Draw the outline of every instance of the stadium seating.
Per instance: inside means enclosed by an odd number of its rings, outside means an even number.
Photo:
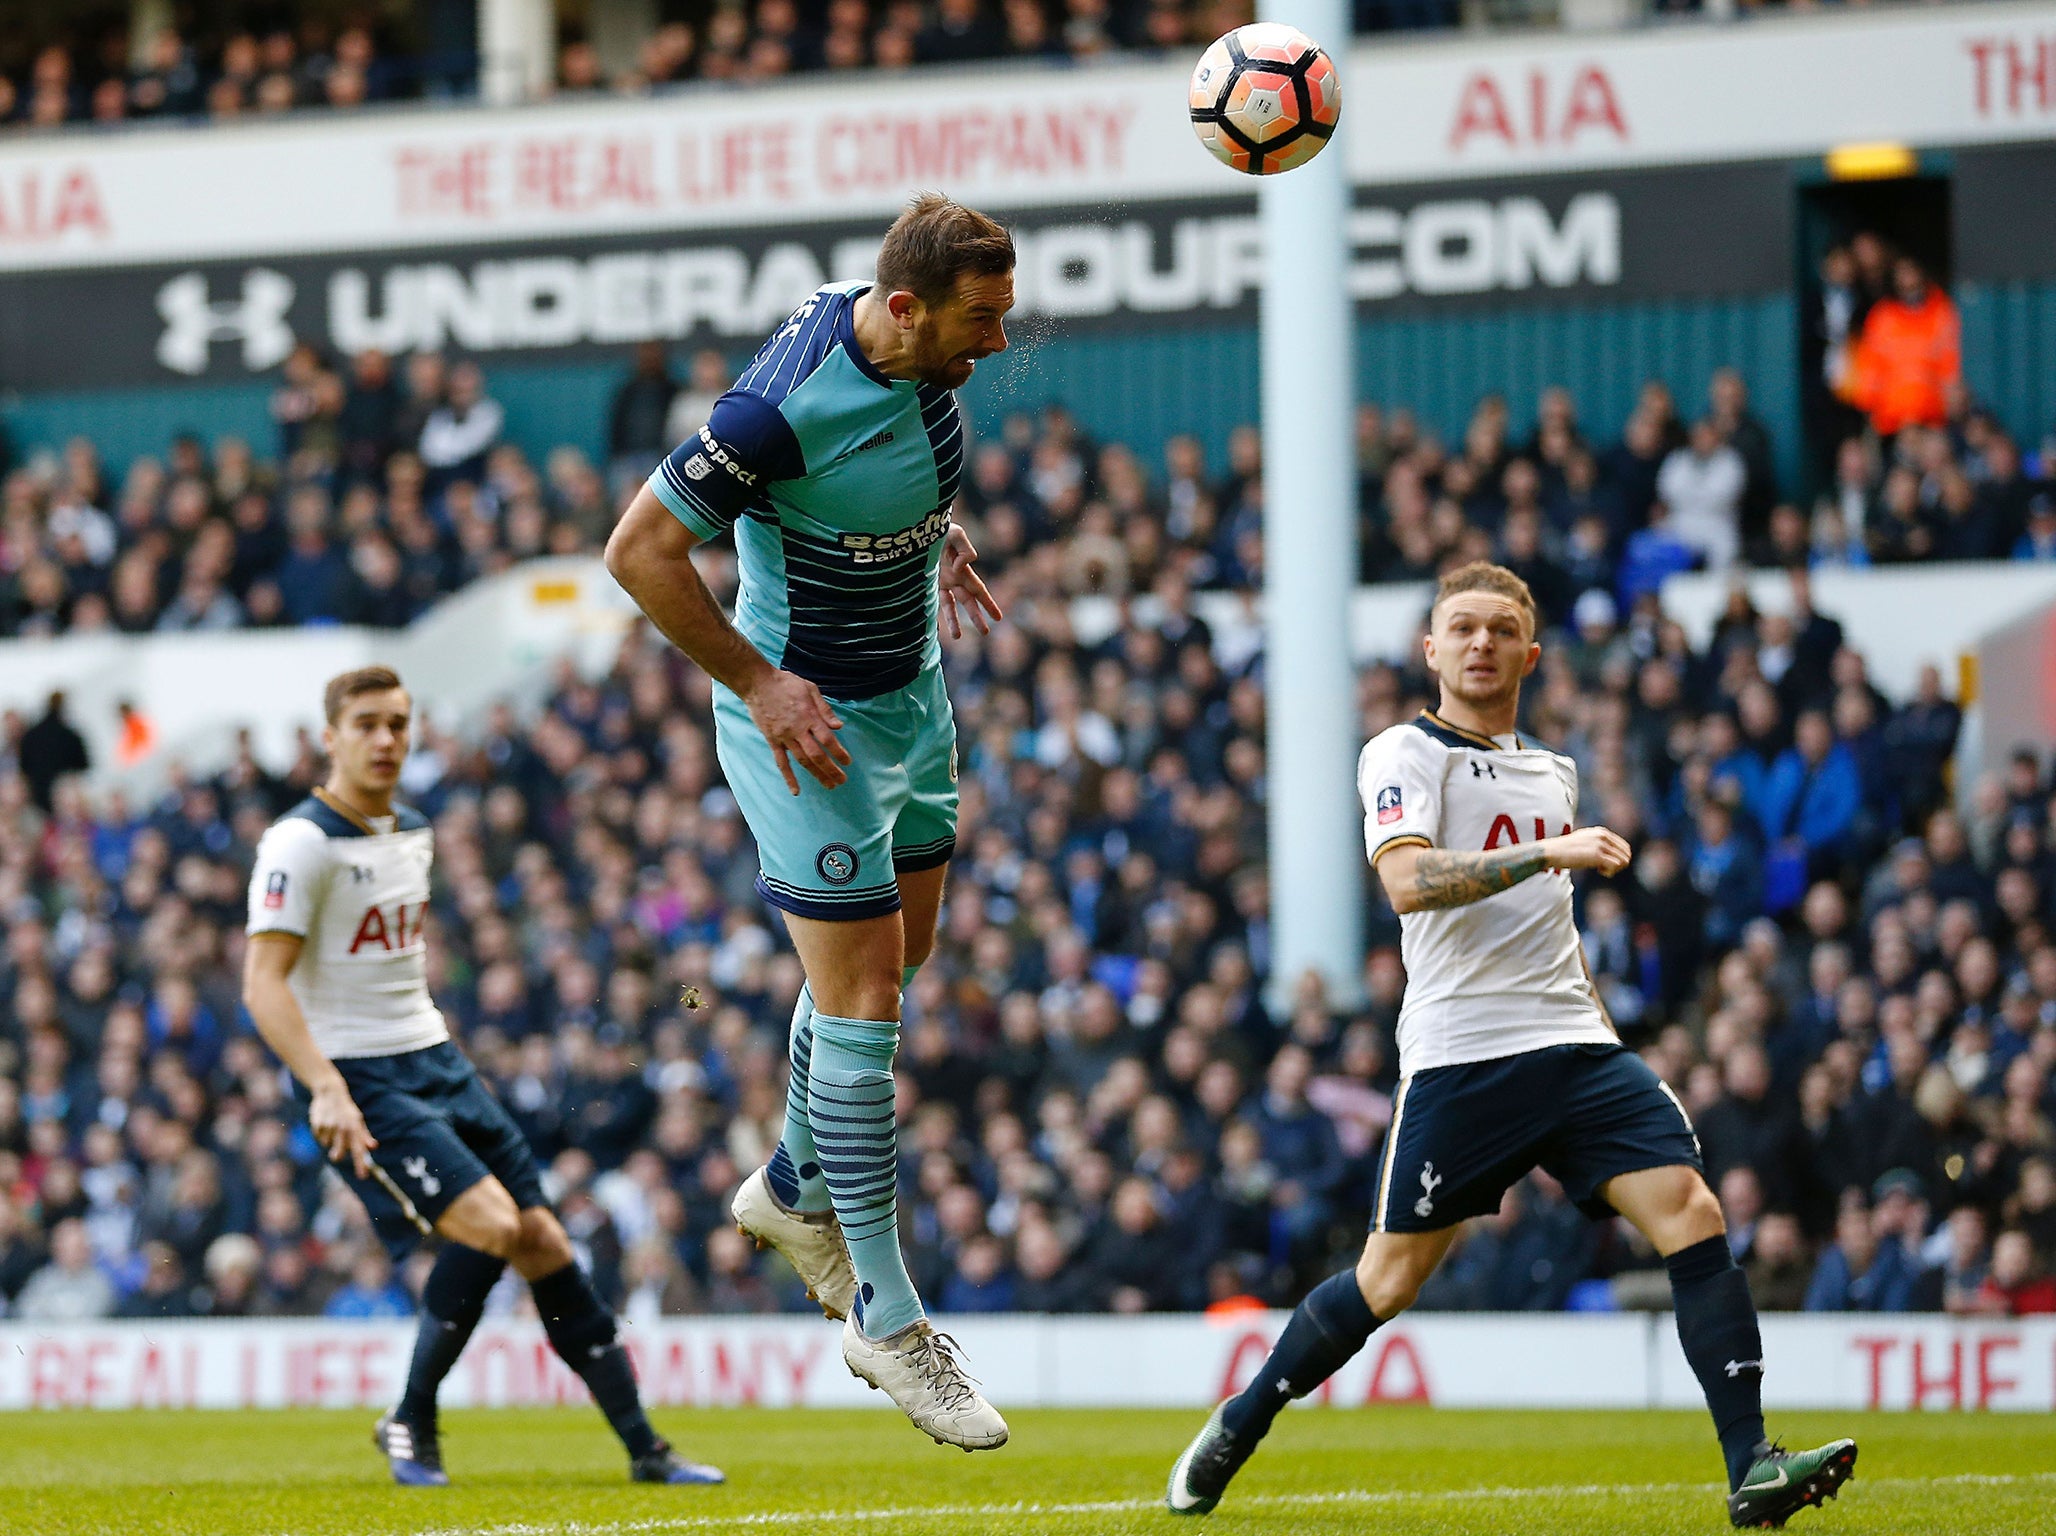
[[[658,92],[697,82],[756,82],[798,74],[1006,60],[1087,60],[1115,53],[1195,50],[1251,16],[1242,0],[968,0],[849,0],[803,8],[787,0],[759,0],[750,6],[707,7],[704,26],[677,19],[654,26],[627,61],[608,63],[590,38],[573,30],[560,46],[551,93],[564,97]],[[436,46],[435,27],[418,19],[337,26],[317,11],[300,22],[183,34],[170,26],[155,32],[138,59],[124,24],[103,17],[50,30],[25,29],[0,44],[0,129],[201,119],[219,121],[311,110],[344,111],[397,100],[471,95],[478,89],[479,58],[467,47]],[[1356,0],[1355,26],[1366,33],[1453,28],[1460,22],[1455,0]],[[1513,3],[1500,19],[1516,24],[1533,22],[1524,3]]]
[[[1779,565],[2056,550],[2042,475],[1973,410],[1845,470],[1811,513],[1781,503],[1739,380],[1719,381],[1699,444],[1654,388],[1619,436],[1554,395],[1531,425],[1485,401],[1458,449],[1445,451],[1397,405],[1363,413],[1365,576],[1418,576],[1471,554],[1498,555],[1529,577],[1555,629],[1527,728],[1579,759],[1589,808],[1638,845],[1634,869],[1583,891],[1586,954],[1620,1024],[1691,1107],[1734,1234],[1766,1306],[2002,1312],[2056,1306],[2056,961],[2051,786],[2030,756],[1956,806],[1947,775],[1960,717],[1934,677],[1914,697],[1883,697],[1830,614],[1759,615],[1741,598],[1697,651],[1655,595],[1663,574],[1710,557]],[[1292,1299],[1359,1241],[1396,1070],[1397,926],[1380,908],[1362,1010],[1341,1011],[1311,985],[1267,1009],[1262,660],[1251,633],[1208,630],[1189,595],[1260,581],[1261,451],[1241,432],[1218,467],[1189,439],[1140,456],[1051,409],[976,448],[961,514],[980,543],[1011,622],[948,649],[964,753],[965,820],[940,947],[907,998],[903,1188],[910,1263],[940,1310],[1155,1310]],[[805,1299],[725,1224],[725,1197],[777,1136],[785,1027],[800,973],[752,889],[754,854],[713,760],[706,679],[644,632],[598,684],[566,676],[533,718],[504,707],[472,735],[427,731],[406,787],[438,825],[440,890],[429,933],[438,999],[549,1164],[555,1195],[607,1294],[636,1312],[801,1309]],[[85,790],[69,725],[11,716],[0,747],[0,1297],[19,1316],[405,1313],[413,1303],[281,1101],[278,1073],[237,1004],[243,877],[261,828],[318,776],[311,754],[278,775],[249,758],[142,806]],[[530,455],[483,432],[425,463],[420,434],[441,403],[304,361],[281,389],[276,451],[184,441],[112,479],[83,442],[15,469],[4,495],[6,632],[406,618],[471,575],[538,552],[597,548],[615,496],[576,449]],[[1663,1292],[1660,1265],[1618,1226],[1590,1228],[1539,1175],[1467,1237],[1422,1304],[1498,1308],[1630,1305]],[[1405,718],[1428,697],[1419,672],[1379,665],[1360,684],[1365,732]],[[1074,597],[1149,594],[1104,642],[1080,644],[1069,624]],[[1167,1231],[1190,1263],[1162,1264]]]

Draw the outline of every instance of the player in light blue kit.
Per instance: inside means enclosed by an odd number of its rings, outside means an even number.
[[[930,952],[957,816],[955,729],[939,666],[938,610],[956,631],[961,610],[982,630],[1001,613],[973,567],[977,552],[950,519],[963,464],[963,430],[954,395],[981,359],[1005,349],[1004,316],[1013,303],[1014,245],[1003,226],[933,193],[916,199],[885,235],[874,281],[822,287],[768,341],[700,430],[667,458],[631,503],[607,546],[607,566],[662,632],[714,679],[717,755],[759,846],[759,892],[783,913],[808,978],[791,1026],[791,1083],[783,1135],[770,1165],[745,1180],[733,1206],[741,1230],[784,1254],[831,1317],[845,1318],[843,1353],[852,1373],[884,1390],[936,1441],[981,1450],[1005,1443],[1008,1427],[972,1384],[951,1341],[928,1323],[898,1247],[893,1066],[902,988]],[[733,624],[718,607],[689,558],[692,548],[733,528],[742,580]]]

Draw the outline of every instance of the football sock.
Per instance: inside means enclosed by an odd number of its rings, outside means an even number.
[[[423,1284],[421,1300],[422,1314],[406,1383],[395,1412],[409,1423],[434,1423],[438,1387],[456,1363],[483,1314],[487,1297],[506,1267],[507,1261],[457,1243],[445,1244]]]
[[[1761,1406],[1763,1352],[1757,1316],[1745,1275],[1736,1264],[1725,1235],[1718,1234],[1668,1256],[1677,1331],[1685,1355],[1701,1385],[1722,1446],[1731,1490],[1737,1487],[1766,1437]]]
[[[905,1268],[899,1242],[896,1196],[898,1170],[895,1092],[891,1069],[899,1030],[896,1022],[847,1019],[815,1014],[809,1115],[819,1159],[858,1283],[856,1315],[860,1329],[872,1339],[888,1338],[924,1316],[922,1305]]]
[[[1334,1275],[1312,1290],[1296,1309],[1276,1345],[1247,1387],[1223,1406],[1223,1426],[1238,1437],[1262,1438],[1287,1402],[1310,1393],[1355,1355],[1380,1323],[1365,1301],[1353,1268]]]
[[[794,1012],[789,1037],[790,1071],[782,1136],[765,1172],[775,1197],[790,1210],[809,1213],[826,1212],[832,1207],[829,1193],[819,1165],[808,1109],[811,1062],[814,1045],[813,1001],[810,989],[803,984]]]
[[[550,1344],[581,1379],[633,1459],[649,1454],[660,1443],[642,1408],[633,1367],[626,1348],[618,1341],[615,1319],[601,1301],[576,1261],[529,1283]]]

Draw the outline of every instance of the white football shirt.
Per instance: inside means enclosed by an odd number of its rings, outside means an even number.
[[[331,1059],[391,1055],[435,1045],[449,1038],[445,1021],[429,995],[423,929],[429,898],[434,836],[425,816],[405,807],[373,824],[371,832],[312,795],[270,827],[259,843],[248,896],[248,933],[293,933],[305,941],[287,979],[319,1049]]]
[[[1398,1029],[1402,1076],[1445,1065],[1500,1058],[1556,1044],[1615,1042],[1583,970],[1568,873],[1549,870],[1467,906],[1401,914],[1402,952],[1407,978]],[[1487,851],[1562,834],[1574,827],[1578,798],[1577,769],[1570,759],[1507,735],[1494,740],[1459,730],[1426,711],[1418,719],[1384,730],[1362,750],[1357,782],[1366,812],[1366,847],[1374,866],[1381,853],[1408,844],[1455,850]]]

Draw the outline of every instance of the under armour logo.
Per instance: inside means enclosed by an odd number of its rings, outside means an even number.
[[[206,371],[213,342],[240,340],[244,368],[256,373],[281,363],[292,350],[296,339],[286,317],[296,291],[291,280],[274,270],[259,267],[245,271],[239,300],[212,301],[205,276],[195,271],[170,280],[157,291],[156,307],[167,326],[155,349],[157,360],[170,370],[196,376]]]
[[[1289,1381],[1280,1379],[1275,1385],[1277,1393],[1282,1397],[1286,1397],[1290,1395],[1291,1389]]]
[[[1472,759],[1470,764],[1474,779],[1482,777],[1489,777],[1496,781],[1496,767],[1489,763],[1480,763],[1477,759]]]
[[[402,1158],[402,1168],[409,1178],[415,1181],[425,1194],[432,1197],[439,1193],[441,1186],[439,1178],[429,1173],[425,1158],[417,1156]]]
[[[1444,1179],[1434,1173],[1432,1161],[1426,1161],[1419,1176],[1424,1195],[1415,1202],[1414,1209],[1416,1216],[1424,1219],[1432,1215],[1434,1207],[1433,1197],[1436,1189]]]
[[[1730,1360],[1725,1367],[1725,1373],[1730,1378],[1737,1378],[1745,1371],[1753,1371],[1761,1375],[1763,1368],[1763,1360],[1759,1360],[1742,1361]]]

